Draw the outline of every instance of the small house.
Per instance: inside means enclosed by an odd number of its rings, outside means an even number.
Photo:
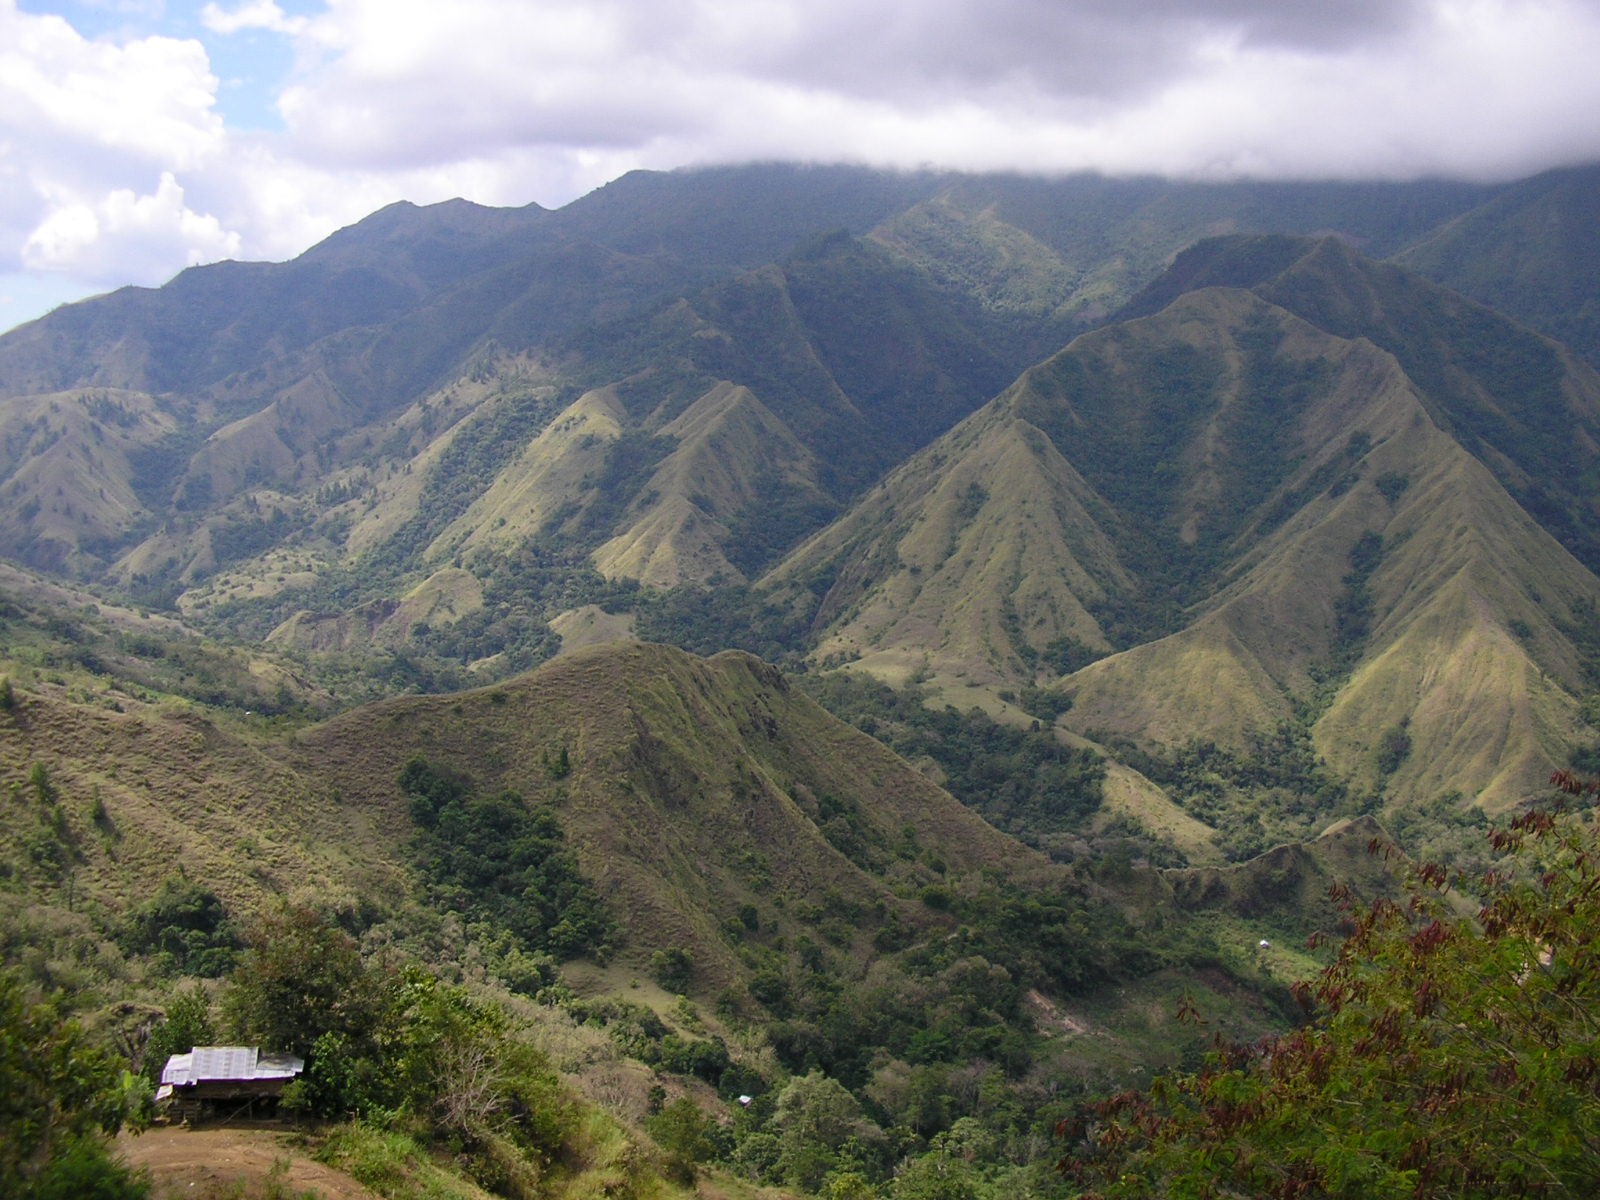
[[[230,1046],[203,1046],[167,1059],[155,1097],[158,1104],[166,1104],[187,1119],[222,1107],[232,1111],[253,1111],[259,1103],[267,1112],[274,1109],[286,1086],[304,1071],[304,1059],[288,1054],[265,1052],[256,1047]]]

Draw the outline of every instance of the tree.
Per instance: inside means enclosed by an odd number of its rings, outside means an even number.
[[[112,1054],[91,1044],[76,1023],[67,1019],[58,1003],[30,1003],[19,980],[10,973],[0,973],[0,1196],[103,1197],[107,1200],[128,1200],[148,1194],[148,1184],[112,1161],[104,1139],[118,1131],[148,1092],[140,1089]]]
[[[680,993],[686,991],[693,973],[693,957],[689,951],[680,947],[672,947],[654,952],[650,961],[650,972],[655,981],[667,990]]]
[[[837,1081],[816,1070],[791,1080],[777,1096],[773,1120],[781,1145],[778,1167],[782,1175],[792,1184],[815,1191],[830,1171],[857,1166],[864,1160],[878,1157],[884,1140],[881,1130],[866,1116],[856,1098]]]
[[[703,1114],[695,1103],[685,1095],[665,1105],[660,1112],[647,1119],[646,1128],[666,1155],[666,1172],[671,1179],[684,1186],[692,1186],[697,1172],[697,1164],[712,1159],[718,1152],[715,1122]]]
[[[129,952],[152,954],[159,967],[167,971],[215,978],[232,967],[238,943],[224,904],[214,893],[185,878],[168,877],[152,898],[129,913],[119,939]]]
[[[1496,850],[1512,855],[1516,869],[1491,873],[1477,882],[1483,901],[1475,921],[1457,915],[1445,870],[1429,865],[1416,870],[1408,903],[1380,900],[1353,914],[1354,928],[1333,963],[1299,992],[1318,1014],[1307,1027],[1258,1046],[1226,1046],[1201,1073],[1158,1080],[1147,1092],[1128,1092],[1093,1106],[1060,1130],[1075,1143],[1060,1168],[1092,1197],[1404,1197],[1408,1200],[1590,1196],[1600,1178],[1600,912],[1600,828],[1591,812],[1561,815],[1535,809],[1490,836]],[[1570,798],[1600,794],[1600,785],[1560,773],[1555,782]]]
[[[498,1005],[412,965],[399,974],[393,990],[394,1002],[382,1033],[380,1052],[393,1087],[388,1103],[409,1113],[437,1136],[458,1147],[481,1147],[499,1140],[540,1161],[551,1162],[572,1129],[572,1103],[546,1058],[518,1033],[508,1013]]]
[[[145,1045],[142,1075],[153,1084],[158,1083],[167,1060],[174,1054],[186,1053],[197,1046],[215,1044],[215,1030],[211,1020],[209,1000],[200,984],[196,983],[188,991],[177,995],[168,1007],[161,1023],[153,1029]]]
[[[260,1042],[267,1049],[305,1055],[323,1034],[335,1033],[361,1046],[370,1042],[382,1016],[385,1000],[381,978],[365,966],[355,940],[310,908],[287,908],[261,918],[247,939],[250,948],[230,980],[222,1005],[226,1016],[240,1036]]]

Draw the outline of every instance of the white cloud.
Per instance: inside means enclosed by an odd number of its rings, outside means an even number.
[[[1409,177],[1440,173],[1503,178],[1600,154],[1600,0],[877,0],[310,0],[211,0],[198,19],[232,75],[254,41],[293,46],[293,68],[277,96],[283,132],[242,134],[223,127],[211,58],[199,40],[159,36],[160,26],[91,41],[61,18],[20,12],[14,0],[0,0],[0,272],[24,257],[39,270],[90,272],[104,282],[158,278],[206,256],[288,257],[333,229],[399,197],[423,203],[460,195],[488,204],[561,203],[631,168],[784,158],[963,168],[1176,173],[1206,177]]]
[[[506,159],[538,147],[553,160],[586,156],[650,165],[787,155],[950,166],[1330,175],[1513,172],[1525,168],[1529,139],[1563,158],[1600,154],[1600,137],[1586,117],[1600,28],[1594,5],[1576,0],[1344,0],[1337,2],[1234,0],[1057,3],[1029,0],[885,0],[868,7],[851,0],[581,0],[508,5],[492,0],[335,0],[304,31],[318,63],[284,93],[281,106],[295,153],[315,163],[410,169]],[[1476,114],[1473,126],[1451,126],[1461,112]]]
[[[225,252],[234,242],[211,222],[183,208],[178,177],[202,170],[225,155],[227,136],[213,106],[216,84],[205,52],[197,41],[145,36],[120,43],[85,39],[61,18],[19,12],[13,0],[0,0],[0,176],[6,184],[0,204],[0,269],[18,263],[31,269],[64,272],[99,283],[162,280],[185,263]],[[141,197],[137,189],[159,181],[155,193]]]
[[[26,241],[21,252],[24,266],[32,270],[58,272],[105,282],[163,283],[177,268],[234,256],[242,244],[239,234],[225,230],[214,216],[196,213],[186,206],[184,192],[171,173],[163,173],[155,193],[140,195],[129,189],[116,189],[94,204],[80,202],[57,205]]]
[[[198,42],[164,37],[139,38],[122,45],[85,39],[61,18],[20,13],[12,0],[0,0],[0,125],[10,156],[28,154],[31,162],[43,165],[51,157],[42,151],[59,145],[56,167],[66,164],[77,174],[101,170],[100,163],[84,161],[90,149],[116,163],[136,160],[178,168],[191,166],[217,145],[223,135],[222,122],[212,110],[216,85],[204,50]]]
[[[211,32],[225,36],[245,30],[264,30],[276,33],[292,35],[302,32],[307,24],[304,18],[288,16],[273,0],[246,0],[230,11],[215,3],[207,3],[200,12],[200,21]]]

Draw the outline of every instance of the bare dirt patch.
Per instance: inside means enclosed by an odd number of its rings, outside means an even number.
[[[1025,1000],[1035,1017],[1048,1027],[1056,1027],[1072,1035],[1082,1035],[1090,1032],[1089,1024],[1063,1009],[1036,989],[1031,989],[1026,993]]]
[[[226,1196],[256,1197],[264,1195],[276,1170],[281,1191],[297,1197],[309,1192],[326,1200],[379,1200],[378,1196],[345,1173],[312,1160],[303,1146],[294,1145],[294,1136],[279,1127],[268,1128],[231,1126],[215,1128],[156,1128],[136,1136],[123,1135],[117,1145],[128,1165],[148,1169],[155,1184],[154,1195],[162,1200],[181,1197],[196,1200]]]

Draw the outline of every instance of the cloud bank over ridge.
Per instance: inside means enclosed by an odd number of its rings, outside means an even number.
[[[488,204],[563,203],[630,169],[775,159],[1052,172],[1087,170],[1210,178],[1506,178],[1600,157],[1600,3],[1581,0],[883,0],[870,8],[848,0],[456,0],[451,5],[389,0],[0,0],[0,328],[35,314],[43,301],[129,283],[158,284],[184,266],[225,257],[283,258],[395,198],[425,203],[459,195]]]

